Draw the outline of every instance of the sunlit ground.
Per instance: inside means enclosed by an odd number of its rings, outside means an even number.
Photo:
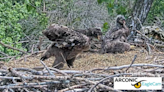
[[[73,70],[81,70],[83,71],[92,69],[97,68],[104,68],[112,66],[117,66],[129,64],[131,63],[134,57],[134,55],[137,55],[137,58],[134,63],[152,63],[153,59],[154,58],[147,59],[147,55],[145,50],[144,52],[143,49],[139,48],[136,47],[136,48],[128,52],[126,52],[122,54],[105,54],[91,53],[87,52],[79,54],[74,62],[74,68],[70,68]],[[40,60],[41,54],[31,57],[26,59],[26,61],[22,60],[22,61],[15,60],[4,64],[8,67],[21,67],[32,68],[40,66],[42,66],[42,63],[41,65]],[[54,61],[55,58],[53,57],[51,58],[50,58],[45,61],[46,65],[50,67]],[[69,69],[65,63],[65,65],[63,69]]]

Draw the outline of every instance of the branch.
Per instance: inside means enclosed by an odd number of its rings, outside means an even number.
[[[4,76],[0,76],[0,79],[10,79],[11,80],[16,79],[20,79],[20,77],[10,77]]]
[[[41,51],[41,46],[43,42],[43,38],[41,37],[39,37],[39,42],[37,46],[38,50]]]
[[[164,68],[164,66],[162,65],[148,64],[134,64],[130,66],[133,67],[139,67],[144,66],[155,67]],[[122,65],[124,66],[111,67],[110,67],[106,69],[103,70],[117,70],[129,67],[129,65]]]
[[[92,92],[92,90],[102,82],[110,78],[117,77],[123,75],[132,75],[130,74],[118,74],[114,75],[107,77],[103,79],[97,83],[92,87],[90,89],[88,92]],[[118,92],[120,92],[119,90]]]
[[[28,53],[22,50],[20,50],[18,49],[5,44],[0,41],[0,43],[1,45],[10,49],[16,50],[24,53]]]
[[[59,73],[64,75],[65,76],[69,76],[67,74],[63,72],[58,69],[51,67],[48,68]]]
[[[89,84],[78,84],[80,85],[75,85],[68,88],[66,88],[58,91],[60,92],[64,92],[70,90],[72,90],[76,88],[80,88]]]
[[[140,32],[141,31],[135,30],[137,33],[142,34],[140,35],[144,37],[148,40],[150,40],[149,37],[148,37]]]
[[[0,86],[0,89],[4,89],[15,88],[24,88],[35,87],[33,88],[38,87],[49,86],[46,84],[52,84],[50,85],[54,84],[58,84],[61,82],[57,81],[50,81],[52,82],[47,82],[35,83],[31,83],[23,84],[25,83],[12,84],[8,85]]]
[[[116,90],[111,87],[101,84],[98,84],[98,87],[103,88],[105,88],[107,90],[111,90],[117,92],[121,92],[118,90]],[[96,85],[98,83],[96,82],[95,82],[88,80],[84,78],[73,78],[80,81],[84,81],[88,83]]]
[[[133,60],[129,67],[124,71],[126,71],[130,68],[136,59],[137,57],[137,55],[135,55]]]
[[[0,51],[0,55],[1,54],[7,57],[10,55],[5,54],[5,53]]]
[[[0,58],[0,60],[6,59],[15,58],[17,56],[10,56],[6,57]]]
[[[48,71],[50,75],[55,76],[50,70],[45,63],[41,60],[40,61],[47,70]]]
[[[148,48],[148,54],[151,54],[151,49],[149,44],[147,42],[146,44]]]
[[[46,50],[41,50],[43,51],[38,51],[33,53],[29,55],[27,55],[17,60],[17,61],[15,62],[20,61],[24,59],[24,57],[28,58],[34,55],[36,55],[40,53],[42,53]]]
[[[19,77],[23,79],[30,79],[28,80],[35,79],[40,79],[38,80],[43,79],[50,80],[54,80],[57,79],[55,80],[61,79],[65,80],[70,78],[70,76],[44,76],[38,75],[24,74],[22,73],[17,71],[17,69],[13,68],[9,68],[9,71],[14,75]]]

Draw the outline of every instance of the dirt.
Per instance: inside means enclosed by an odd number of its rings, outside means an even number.
[[[134,64],[141,63],[152,63],[153,59],[154,58],[146,59],[147,57],[146,51],[143,50],[143,49],[135,47],[136,48],[132,50],[121,54],[103,54],[96,53],[84,52],[78,55],[74,63],[74,68],[68,68],[65,63],[65,65],[63,69],[74,70],[80,70],[84,71],[96,68],[104,68],[112,66],[117,66],[129,64],[131,63],[134,57],[134,55],[137,55],[137,57],[134,63]],[[28,58],[26,58],[23,60],[19,61],[19,59],[17,60],[11,61],[4,64],[8,67],[13,67],[11,68],[17,67],[32,68],[36,67],[43,66],[40,62],[41,53]],[[45,62],[47,66],[51,67],[52,63],[53,63],[55,58],[53,57],[43,61]]]

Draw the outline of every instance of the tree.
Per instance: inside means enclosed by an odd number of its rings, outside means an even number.
[[[19,48],[19,49],[24,51],[28,51],[29,47],[31,49],[32,46],[24,46],[26,45],[33,44],[31,45],[36,44],[36,42],[34,43],[30,40],[36,40],[39,38],[39,34],[40,36],[42,30],[44,30],[47,24],[47,19],[46,14],[42,13],[40,13],[38,8],[36,7],[41,7],[41,3],[38,1],[42,1],[40,0],[35,0],[33,3],[32,0],[25,0],[25,2],[24,2],[21,0],[1,0],[0,3],[0,40],[2,44],[0,44],[0,57],[5,56],[11,56],[20,55],[20,52],[16,50],[11,49],[14,48]],[[24,43],[27,41],[28,41],[28,43]],[[8,48],[10,46],[13,48]],[[29,38],[28,40],[26,39]],[[6,45],[1,45],[4,44]]]
[[[116,0],[97,0],[98,2],[99,3],[106,2],[106,5],[108,9],[108,13],[112,16],[112,15],[115,16],[119,14],[121,14],[127,17],[131,16],[131,18],[129,18],[127,24],[129,27],[132,26],[134,30],[135,29],[139,30],[141,28],[140,24],[138,20],[139,19],[142,25],[144,23],[147,17],[153,2],[155,1],[153,0],[124,0],[120,1]],[[132,5],[133,7],[131,10]]]
[[[127,24],[131,24],[127,26],[132,26],[132,29],[137,29],[138,31],[141,27],[139,21],[140,21],[142,25],[145,21],[150,10],[152,4],[154,0],[136,0],[135,3],[134,8],[133,6],[133,10],[131,14],[131,18],[129,19]]]

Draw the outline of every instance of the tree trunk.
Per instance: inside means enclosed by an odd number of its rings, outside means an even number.
[[[140,20],[141,24],[143,24],[146,19],[152,4],[154,0],[136,0],[135,3],[134,7],[133,8],[132,15],[131,13],[131,18],[129,19],[127,24],[131,24],[127,26],[132,27],[133,31],[135,29],[139,30],[141,27],[139,22],[138,19]]]

